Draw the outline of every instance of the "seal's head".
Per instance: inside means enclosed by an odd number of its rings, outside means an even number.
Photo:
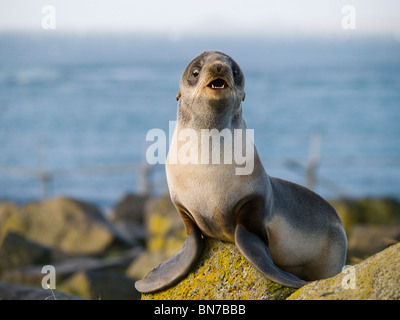
[[[179,106],[181,113],[188,113],[202,117],[214,118],[220,115],[231,116],[241,112],[241,101],[245,99],[244,85],[245,81],[244,76],[239,66],[231,57],[220,51],[204,51],[190,62],[184,71],[180,83],[180,89],[177,95],[177,100],[180,100]]]

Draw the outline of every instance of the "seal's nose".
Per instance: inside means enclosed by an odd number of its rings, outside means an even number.
[[[209,66],[206,66],[207,70],[212,77],[228,77],[229,72],[231,68],[230,67],[225,61],[221,61],[219,58],[217,61],[213,61]]]

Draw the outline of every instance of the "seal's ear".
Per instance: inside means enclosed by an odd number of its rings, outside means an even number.
[[[176,96],[176,100],[178,101],[180,99],[181,95],[180,90],[179,90]]]
[[[242,100],[243,101],[245,101],[246,93],[244,93]]]

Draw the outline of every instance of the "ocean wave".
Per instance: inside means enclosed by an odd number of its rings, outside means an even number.
[[[39,83],[53,82],[58,80],[62,78],[62,74],[58,70],[54,69],[34,67],[35,68],[30,68],[17,70],[13,72],[5,73],[0,73],[0,83],[11,83],[19,85],[27,85]]]

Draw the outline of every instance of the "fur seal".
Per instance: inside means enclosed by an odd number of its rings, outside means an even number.
[[[242,116],[242,102],[245,98],[244,85],[245,81],[243,73],[238,64],[229,56],[219,51],[205,51],[193,59],[183,72],[177,97],[178,103],[177,123],[166,163],[166,172],[171,198],[184,223],[188,236],[182,249],[171,258],[148,273],[147,277],[134,283],[139,292],[148,293],[158,291],[174,285],[187,275],[202,253],[203,245],[203,235],[234,243],[245,258],[269,279],[286,286],[298,288],[313,280],[331,277],[341,272],[345,262],[347,246],[347,238],[340,219],[331,205],[315,193],[306,188],[291,182],[268,176],[254,148],[254,170],[248,175],[236,175],[235,162],[215,164],[172,163],[171,156],[185,142],[175,138],[179,133],[188,128],[199,132],[203,129],[247,129],[246,124]],[[223,141],[219,147],[223,150]]]

